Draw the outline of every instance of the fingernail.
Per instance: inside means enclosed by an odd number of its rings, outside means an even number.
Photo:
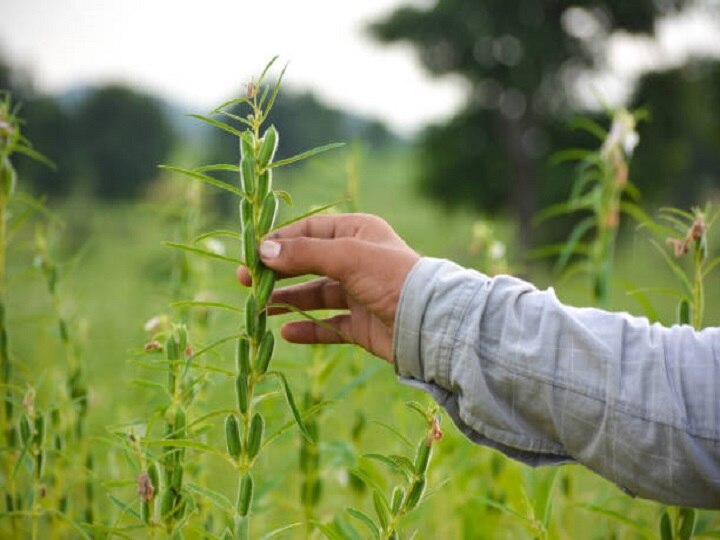
[[[264,240],[261,244],[259,250],[261,257],[265,259],[269,259],[276,258],[280,254],[281,248],[281,244],[277,242],[269,240]]]

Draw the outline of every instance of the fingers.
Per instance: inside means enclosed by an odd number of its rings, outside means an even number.
[[[262,242],[259,251],[262,262],[267,266],[282,275],[291,276],[310,274],[327,276],[342,283],[350,271],[357,268],[363,260],[367,261],[368,249],[370,245],[364,242],[348,238],[330,239],[322,239],[301,237],[297,238],[266,240]]]
[[[348,309],[347,299],[345,293],[338,282],[327,278],[320,278],[307,282],[275,290],[269,303],[274,304],[280,303],[289,304],[301,310],[336,309]],[[271,315],[288,311],[281,308],[269,310]]]
[[[280,239],[304,237],[323,239],[355,237],[361,229],[373,228],[385,230],[389,227],[384,221],[376,216],[365,214],[331,214],[329,215],[317,215],[306,218],[282,228],[270,235],[269,239]]]
[[[351,335],[351,322],[350,315],[346,314],[342,314],[323,320],[321,326],[313,321],[298,321],[285,324],[281,329],[281,336],[286,340],[293,343],[304,344],[330,344],[353,343]]]

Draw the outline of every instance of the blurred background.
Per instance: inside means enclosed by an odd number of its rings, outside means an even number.
[[[164,163],[188,168],[237,161],[237,139],[187,115],[208,114],[221,102],[240,96],[273,56],[281,57],[269,74],[272,79],[289,63],[271,120],[280,131],[280,158],[338,140],[347,146],[275,172],[275,186],[292,194],[296,204],[282,209],[284,218],[302,214],[312,207],[343,199],[336,210],[374,212],[387,219],[412,246],[425,255],[446,257],[489,273],[518,272],[542,286],[559,285],[549,263],[529,257],[538,247],[560,241],[583,214],[536,224],[538,211],[568,198],[576,173],[572,164],[555,164],[551,156],[568,147],[597,150],[601,143],[586,132],[572,129],[569,120],[580,115],[609,128],[608,108],[646,108],[649,116],[638,125],[639,143],[632,157],[630,176],[648,213],[665,204],[686,208],[717,199],[720,186],[720,0],[366,0],[362,2],[267,0],[260,2],[151,0],[0,0],[0,89],[9,89],[21,105],[24,135],[58,167],[55,171],[17,155],[18,189],[44,201],[49,211],[37,214],[55,229],[45,246],[32,226],[20,228],[9,246],[6,306],[12,347],[24,380],[38,387],[38,402],[53,400],[63,369],[54,312],[65,317],[87,369],[90,433],[99,436],[139,423],[160,399],[138,378],[151,377],[142,363],[146,320],[183,311],[170,301],[197,300],[242,303],[232,264],[181,255],[162,244],[166,240],[190,243],[222,255],[238,257],[240,243],[220,236],[206,243],[201,233],[214,229],[238,230],[236,201],[157,167]],[[553,472],[535,474],[467,441],[447,423],[433,485],[452,484],[413,521],[431,538],[536,538],[538,519],[518,519]],[[420,392],[397,385],[392,368],[347,348],[329,348],[324,361],[339,366],[323,391],[328,399],[342,396],[323,422],[323,478],[332,485],[347,483],[347,468],[359,452],[388,448],[388,434],[371,422],[390,421],[404,434],[415,429],[402,404],[403,399],[425,399]],[[634,500],[581,468],[564,468],[555,512],[560,538],[638,538],[625,516],[655,525],[659,507]],[[665,287],[674,277],[631,222],[622,226],[610,308],[642,313],[641,306],[626,291],[642,285]],[[277,361],[297,389],[313,388],[316,351],[281,344]],[[205,310],[191,331],[197,348],[237,331],[237,317]],[[104,478],[131,478],[121,486],[129,502],[136,496],[133,478],[114,452],[98,452]],[[563,301],[584,306],[593,301],[585,280],[569,280],[556,290]],[[41,272],[48,251],[58,260],[58,301],[49,299]],[[294,458],[269,469],[280,494],[293,492]],[[204,400],[219,406],[231,399],[231,383],[216,379]],[[675,322],[675,298],[653,298],[658,321]],[[293,503],[286,497],[266,518],[281,523]],[[707,302],[708,324],[720,322],[720,302]],[[233,353],[228,343],[211,361],[228,366]],[[20,198],[16,221],[40,206]],[[349,424],[367,418],[370,425],[362,439]],[[296,440],[285,436],[282,448],[294,456]],[[323,498],[323,512],[336,510],[330,497]],[[207,437],[216,443],[221,431],[216,425]],[[708,513],[706,530],[720,521]],[[720,283],[714,274],[707,290]],[[229,483],[221,473],[211,478]]]

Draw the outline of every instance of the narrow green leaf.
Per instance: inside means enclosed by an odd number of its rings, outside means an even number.
[[[332,540],[347,540],[344,538],[331,527],[317,521],[311,521],[312,525],[318,529],[327,539]]]
[[[57,167],[54,162],[47,158],[43,155],[29,146],[19,145],[14,148],[14,152],[25,155],[30,158],[46,166],[53,171],[57,171]]]
[[[219,450],[205,443],[196,440],[188,439],[142,439],[141,443],[146,446],[156,446],[176,448],[184,448],[196,450],[201,452],[213,454],[221,458],[226,461],[230,461],[226,453]]]
[[[190,114],[189,116],[197,119],[207,123],[219,129],[223,130],[239,137],[243,134],[241,131],[227,124],[211,118],[202,115],[196,114]]]
[[[415,448],[411,441],[396,429],[390,425],[378,420],[374,420],[371,422],[387,430],[398,438],[405,445],[410,448]]]
[[[263,120],[267,118],[274,105],[277,96],[280,88],[281,83],[288,65],[287,63],[283,68],[275,84],[269,101],[265,107],[264,115]]]
[[[274,371],[270,371],[266,374],[276,378],[280,383],[284,392],[287,403],[298,427],[303,435],[309,442],[314,443],[312,436],[305,425],[295,403],[295,401],[290,387],[285,376],[282,372]]]
[[[390,467],[394,471],[404,476],[409,481],[412,477],[414,473],[414,467],[412,462],[406,458],[407,463],[397,458],[403,458],[403,456],[388,456],[377,453],[370,453],[360,456],[363,458],[378,461]]]
[[[307,312],[287,303],[270,303],[267,307],[283,309],[297,314],[332,332],[336,334],[348,344],[353,343],[352,338],[328,323],[314,316]]]
[[[657,536],[654,531],[641,522],[630,518],[627,514],[615,511],[596,504],[581,504],[580,507],[589,511],[611,518],[630,527],[642,536],[648,539],[655,539]]]
[[[226,310],[238,313],[244,313],[244,310],[238,307],[226,304],[220,302],[200,301],[178,301],[170,304],[171,307],[186,307],[209,308],[219,309]]]
[[[677,208],[671,207],[661,207],[658,212],[662,215],[674,215],[684,219],[690,223],[694,221],[695,217],[692,213]]]
[[[380,530],[373,520],[368,515],[361,511],[357,509],[351,507],[347,507],[346,512],[351,516],[363,523],[373,537],[374,538],[380,538]]]
[[[227,101],[223,103],[212,111],[212,114],[217,114],[227,107],[238,104],[246,104],[251,105],[250,100],[246,97],[241,97],[239,98],[235,98]]]
[[[285,532],[298,527],[302,526],[304,524],[301,522],[295,522],[275,529],[269,532],[262,536],[260,540],[269,540]]]
[[[232,185],[196,171],[165,165],[160,165],[159,168],[185,175],[204,182],[229,192],[241,197],[244,196],[243,192],[238,188]]]
[[[562,150],[554,154],[550,157],[550,165],[557,165],[569,161],[582,161],[587,159],[595,153],[594,151],[580,148],[571,148]]]
[[[566,242],[555,266],[555,270],[558,272],[565,268],[571,256],[576,252],[576,248],[583,236],[595,226],[595,216],[589,216],[578,223],[573,229]]]
[[[279,57],[279,55],[274,55],[265,67],[261,73],[259,78],[257,82],[255,83],[257,87],[261,86],[264,79],[269,70]]]
[[[233,503],[223,494],[201,485],[191,482],[187,482],[182,486],[189,491],[209,501],[222,511],[229,517],[234,515],[235,511]]]
[[[658,251],[672,271],[678,278],[683,286],[683,291],[688,298],[692,298],[693,297],[691,285],[686,275],[678,264],[672,260],[669,254],[654,240],[650,240],[651,245]]]
[[[166,246],[190,252],[210,258],[238,264],[244,264],[242,260],[222,255],[206,250],[194,247],[186,244],[182,244],[168,241],[163,242]]]
[[[291,224],[302,220],[308,217],[322,213],[347,201],[347,199],[345,198],[313,209],[299,216],[296,216],[282,223],[277,225],[270,230],[269,233],[278,230]]]
[[[608,134],[607,130],[591,119],[583,117],[573,117],[568,123],[570,128],[583,130],[593,135],[603,142],[606,139]]]
[[[292,207],[293,205],[293,201],[291,196],[287,191],[279,190],[275,190],[274,193],[289,206]]]
[[[214,164],[198,167],[191,170],[194,172],[201,173],[221,170],[222,171],[239,172],[239,166],[232,164]]]
[[[333,143],[315,148],[283,160],[280,160],[268,165],[267,169],[277,168],[301,161],[330,150],[344,146],[346,143]]]
[[[242,240],[242,235],[233,231],[225,230],[214,230],[200,235],[194,238],[192,242],[197,243],[209,238],[218,237],[227,237],[232,238],[238,240]]]
[[[121,514],[128,513],[134,517],[140,520],[141,518],[140,513],[131,506],[135,503],[135,499],[127,503],[123,502],[112,494],[107,494],[107,496],[112,503],[120,510]]]

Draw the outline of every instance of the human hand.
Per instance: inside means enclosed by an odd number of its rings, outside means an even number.
[[[309,321],[295,321],[285,324],[281,330],[282,337],[291,342],[308,344],[323,343],[355,343],[376,355],[392,363],[392,344],[395,315],[404,281],[413,266],[420,258],[394,231],[385,221],[376,216],[364,214],[315,215],[289,225],[268,236],[261,244],[259,251],[262,262],[277,273],[280,278],[309,274],[322,276],[300,284],[277,289],[273,293],[269,303],[285,303],[305,311],[318,310],[347,310],[347,312],[325,319],[324,323],[338,332]],[[240,266],[237,273],[241,284],[250,285],[251,279],[247,268]],[[269,314],[287,312],[281,309],[271,308]]]

